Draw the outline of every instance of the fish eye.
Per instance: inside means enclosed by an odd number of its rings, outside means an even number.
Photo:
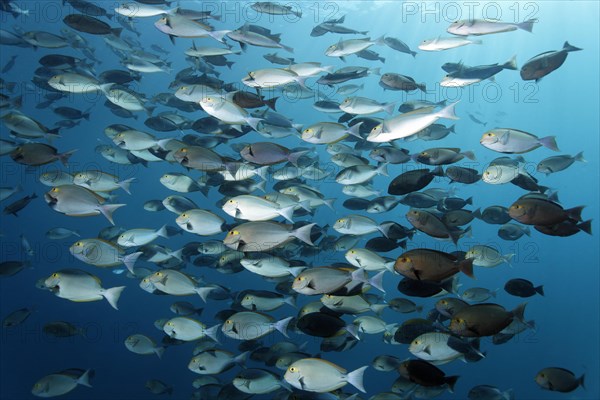
[[[181,216],[185,218],[186,216],[187,218],[187,214],[185,213],[181,214]]]
[[[496,135],[493,133],[488,133],[487,135],[488,137],[492,137]]]
[[[235,202],[232,200],[227,201],[232,204]]]
[[[289,372],[296,372],[297,370],[298,369],[294,367],[290,367],[289,370]]]
[[[175,325],[171,322],[167,322],[167,325],[171,326]]]
[[[225,323],[227,324],[231,324],[234,322],[231,320],[226,320]]]
[[[251,296],[247,296],[243,299],[246,300],[251,300]]]
[[[58,278],[59,276],[59,274],[57,273],[53,273],[52,276],[54,278]]]
[[[188,149],[186,148],[182,148],[181,147],[180,152],[185,153],[187,153]]]

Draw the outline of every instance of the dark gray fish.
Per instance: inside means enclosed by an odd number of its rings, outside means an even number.
[[[135,81],[139,81],[141,79],[141,75],[134,73],[130,71],[120,70],[106,70],[101,73],[98,77],[101,82],[106,83],[114,83],[124,85],[131,82]]]
[[[583,49],[571,45],[566,41],[561,50],[542,53],[528,60],[522,67],[520,73],[522,80],[534,80],[538,82],[545,76],[557,69],[564,63],[569,52],[578,51]]]
[[[447,64],[443,65],[452,70],[445,69],[447,68],[441,67],[449,74],[445,77],[450,79],[457,78],[455,79],[476,80],[484,80],[492,77],[504,69],[513,70],[517,70],[517,66],[515,57],[510,59],[510,60],[503,64],[496,63],[494,64],[469,67],[462,64],[452,64],[452,67]]]
[[[288,58],[279,56],[278,53],[269,53],[271,54],[262,55],[265,59],[273,64],[288,66],[294,63],[294,58]]]
[[[388,187],[388,193],[392,195],[403,195],[421,190],[425,187],[437,176],[444,176],[444,170],[439,166],[432,170],[426,169],[419,169],[405,172],[392,180]]]
[[[441,212],[443,212],[455,210],[459,210],[463,208],[467,205],[473,205],[472,197],[467,198],[469,199],[464,199],[456,197],[445,197],[439,200],[437,205],[437,209]]]
[[[500,206],[491,206],[484,209],[482,213],[479,208],[472,212],[475,218],[481,219],[485,222],[489,224],[495,224],[502,225],[507,223],[511,221],[511,218],[506,207]]]
[[[413,78],[411,77],[395,73],[385,73],[380,77],[379,85],[385,90],[412,91],[418,89],[425,93],[426,89],[425,84],[417,84]]]
[[[398,343],[409,344],[415,339],[419,336],[423,334],[436,331],[436,329],[431,321],[424,319],[419,318],[415,318],[404,321],[399,328],[395,331],[394,336],[394,340]]]
[[[77,31],[97,35],[107,35],[112,34],[116,36],[120,35],[122,28],[112,28],[106,23],[91,16],[79,14],[70,14],[63,18],[63,22],[68,26]]]
[[[113,15],[107,13],[107,11],[103,8],[94,3],[89,2],[84,0],[63,0],[63,4],[66,2],[75,9],[80,12],[86,15],[93,17],[106,17],[112,19]]]
[[[411,160],[408,149],[402,149],[391,146],[381,146],[375,148],[369,153],[369,157],[376,161],[381,162],[392,164],[400,164],[405,163]]]
[[[83,111],[70,107],[63,106],[61,107],[57,107],[53,109],[54,113],[68,119],[75,120],[84,119],[89,120],[90,114],[89,110]]]
[[[446,226],[451,227],[455,227],[462,226],[466,225],[471,222],[474,218],[471,211],[467,210],[457,209],[445,213],[442,217],[442,221]]]
[[[361,58],[372,61],[380,61],[385,64],[385,58],[380,56],[377,52],[367,49],[365,49],[354,54],[360,58]]]
[[[526,298],[531,297],[537,294],[544,296],[544,291],[542,285],[536,287],[533,283],[525,279],[519,278],[508,280],[504,286],[504,290],[508,293],[514,296]]]
[[[505,240],[514,241],[520,239],[524,235],[530,236],[530,228],[526,226],[523,226],[512,223],[506,223],[499,228],[498,233],[499,237]]]
[[[427,193],[421,192],[414,192],[406,194],[401,200],[400,198],[400,203],[410,207],[417,208],[428,208],[436,206],[439,200],[435,197]]]
[[[417,52],[411,50],[407,44],[400,40],[396,38],[390,37],[385,37],[384,39],[384,43],[389,47],[397,51],[411,55],[416,58]]]
[[[457,182],[467,184],[472,184],[477,182],[481,180],[481,174],[475,169],[457,166],[451,166],[446,169],[445,174],[452,182]]]
[[[370,202],[369,200],[361,198],[352,198],[345,200],[343,204],[344,207],[350,210],[365,210],[369,206]]]
[[[583,162],[587,162],[583,156],[583,152],[578,152],[575,156],[565,155],[553,156],[546,158],[539,162],[536,168],[538,172],[544,173],[547,175],[557,172],[562,171],[569,167],[576,161]]]
[[[19,216],[18,215],[17,213],[24,209],[33,199],[37,198],[37,196],[34,192],[32,195],[29,195],[17,200],[10,204],[5,207],[3,211],[4,214],[11,214],[15,216]]]
[[[2,69],[1,71],[2,73],[6,73],[10,71],[14,66],[16,61],[17,55],[13,55],[6,63]]]
[[[371,239],[365,244],[365,248],[377,252],[389,252],[394,250],[400,247],[400,243],[396,240],[391,239],[383,237],[376,237]]]

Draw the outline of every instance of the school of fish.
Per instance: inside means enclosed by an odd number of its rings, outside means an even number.
[[[464,103],[418,100],[427,86],[385,62],[392,52],[400,52],[412,63],[420,51],[449,53],[462,46],[484,49],[485,34],[521,35],[518,40],[535,41],[536,20],[508,22],[478,19],[454,21],[440,36],[409,45],[385,34],[377,37],[345,25],[344,16],[324,20],[305,33],[308,39],[328,35],[330,46],[314,50],[327,57],[327,64],[301,58],[286,42],[288,33],[273,33],[268,26],[245,23],[237,26],[191,1],[176,7],[163,0],[93,3],[86,0],[64,0],[64,16],[52,32],[2,26],[0,38],[3,54],[12,45],[29,50],[28,62],[40,63],[30,81],[41,93],[36,109],[49,108],[61,119],[53,128],[24,110],[17,83],[1,79],[1,156],[25,169],[62,165],[39,175],[39,185],[24,197],[22,184],[0,188],[4,218],[24,219],[30,202],[46,202],[48,213],[63,213],[64,225],[46,230],[46,240],[68,240],[72,263],[58,266],[30,285],[70,302],[105,301],[117,311],[132,290],[170,298],[172,315],[156,314],[155,331],[138,332],[125,338],[122,349],[144,356],[167,358],[171,346],[190,348],[190,364],[167,367],[195,372],[193,399],[246,399],[259,394],[274,399],[367,399],[431,399],[447,391],[471,400],[514,399],[513,390],[483,384],[470,388],[456,386],[460,376],[446,375],[443,365],[461,359],[466,373],[482,359],[495,357],[496,348],[481,348],[482,337],[499,345],[536,326],[524,302],[514,308],[495,303],[496,289],[475,286],[474,279],[488,268],[509,267],[514,256],[484,243],[459,249],[462,237],[477,241],[478,224],[496,225],[500,241],[515,241],[532,235],[591,235],[591,221],[584,217],[584,204],[561,204],[556,192],[543,185],[543,177],[586,162],[582,153],[558,154],[569,131],[540,135],[509,123],[492,129]],[[523,63],[519,70],[517,56],[488,65],[469,66],[459,62],[445,62],[440,86],[462,88],[518,69],[521,80],[552,85],[551,77],[540,81],[583,50],[566,42]],[[34,383],[31,392],[38,397],[55,397],[75,390],[82,399],[93,387],[94,369],[50,371]],[[61,138],[82,126],[103,106],[115,117],[102,122],[105,131],[82,133],[79,149],[93,147],[106,169],[73,170],[68,164],[78,157],[78,149],[61,147]],[[532,381],[547,391],[570,392],[584,386],[584,376],[557,365],[530,372]],[[523,194],[511,202],[476,208],[477,198],[455,196],[461,185],[508,185],[518,186]],[[367,335],[379,335],[389,346],[389,353],[342,367],[328,360],[327,352],[353,351]],[[443,147],[443,139],[455,131],[445,124],[467,116],[482,128],[479,143],[464,140],[464,148]],[[518,267],[506,270],[505,292],[519,298],[544,297],[544,286],[519,277]],[[250,9],[279,21],[302,20],[303,9],[296,3],[255,2]],[[289,95],[299,100],[294,107],[311,107],[321,114],[321,123],[291,118],[276,111]],[[379,90],[407,93],[414,99],[400,104],[362,96],[366,81],[378,80]],[[66,312],[62,320],[45,322],[43,333],[60,338],[82,334]],[[130,200],[142,186],[158,197],[142,199],[145,217],[125,226]],[[184,54],[165,49],[137,32],[141,25],[188,47]],[[392,388],[373,387],[363,378],[367,369],[398,374]],[[145,389],[154,394],[175,394],[179,399],[186,390],[149,378]],[[1,261],[0,278],[7,279],[30,266],[28,259]],[[109,221],[108,228],[72,229],[70,216]],[[17,309],[3,319],[3,330],[27,322],[32,309]],[[29,12],[12,1],[1,1],[1,11],[19,21]],[[110,166],[139,166],[137,176],[124,178],[107,172]],[[90,92],[103,100],[87,109],[68,106]],[[423,310],[419,300],[436,296],[435,307],[423,318],[405,317]],[[162,74],[169,91],[143,85],[149,74]],[[548,154],[533,171],[526,168],[526,156],[532,152]],[[166,165],[169,169],[156,181],[145,180],[143,173]],[[312,263],[325,252],[337,254],[344,262]],[[495,152],[499,156],[487,165],[476,164],[477,154]],[[204,280],[202,269],[210,268],[224,275],[220,281]],[[109,288],[101,280],[113,271],[123,283]],[[170,224],[156,225],[152,213],[170,214]],[[17,57],[3,57],[3,75],[14,67]],[[405,346],[413,358],[398,359],[394,345]],[[33,255],[32,245],[23,234],[18,238],[26,254]],[[243,286],[249,276],[261,278],[262,286]],[[113,61],[94,54],[101,47],[115,55]],[[309,337],[319,341],[319,350],[303,345]],[[238,81],[225,82],[218,76],[236,73]],[[168,246],[175,239],[187,242],[177,250]],[[361,59],[381,66],[351,65]],[[318,92],[317,84],[329,89],[330,97]],[[242,59],[255,68],[235,68]],[[184,59],[190,67],[173,71]]]

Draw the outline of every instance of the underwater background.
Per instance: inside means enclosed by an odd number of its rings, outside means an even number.
[[[545,295],[527,299],[526,320],[534,320],[536,329],[521,333],[505,344],[497,345],[482,337],[481,349],[487,356],[474,364],[457,361],[439,367],[448,375],[460,375],[453,394],[445,390],[438,399],[465,399],[471,387],[485,383],[506,390],[512,388],[516,399],[599,399],[600,255],[597,236],[599,215],[599,3],[594,1],[488,2],[415,2],[387,1],[289,2],[302,8],[302,18],[257,13],[245,2],[181,1],[180,7],[211,10],[222,19],[208,21],[217,29],[235,29],[249,22],[281,34],[282,41],[295,52],[251,46],[244,52],[228,56],[232,68],[218,67],[219,79],[245,90],[241,80],[251,70],[275,67],[261,56],[275,51],[298,62],[318,62],[338,68],[355,64],[407,75],[427,85],[426,92],[383,91],[375,73],[352,83],[365,85],[356,95],[399,105],[406,100],[457,101],[456,113],[455,132],[437,142],[412,141],[400,143],[413,154],[436,145],[474,151],[477,160],[458,163],[482,171],[499,155],[478,144],[483,133],[495,127],[509,127],[542,136],[556,135],[560,154],[542,147],[524,155],[526,171],[557,193],[564,208],[585,205],[584,220],[592,220],[592,236],[582,232],[569,237],[546,236],[536,230],[514,242],[498,238],[497,227],[476,219],[472,223],[472,236],[460,239],[458,249],[465,251],[477,243],[492,246],[504,254],[515,253],[511,265],[475,269],[476,281],[461,275],[459,292],[474,286],[500,290],[491,301],[511,310],[523,301],[502,290],[507,279],[522,278],[544,287]],[[0,330],[0,399],[32,399],[31,388],[43,376],[69,368],[94,369],[93,388],[79,387],[61,397],[68,399],[144,399],[156,397],[143,386],[148,379],[157,378],[174,388],[170,398],[192,398],[192,381],[199,376],[187,369],[194,344],[170,345],[162,358],[134,354],[125,348],[124,339],[139,332],[160,341],[164,333],[154,327],[155,320],[174,316],[168,308],[174,301],[185,300],[205,309],[199,319],[210,327],[219,322],[213,315],[229,306],[230,301],[202,300],[196,297],[155,296],[139,288],[138,279],[85,264],[68,253],[76,237],[51,241],[44,235],[52,227],[65,227],[79,232],[82,238],[93,238],[110,223],[101,215],[76,219],[56,212],[45,203],[42,195],[50,189],[39,182],[40,174],[53,171],[101,170],[124,179],[135,178],[129,195],[119,189],[113,202],[128,204],[114,213],[115,225],[126,228],[159,228],[165,224],[176,227],[174,213],[144,211],[144,202],[175,194],[158,182],[163,173],[176,171],[197,178],[202,174],[166,162],[126,165],[111,163],[95,151],[96,145],[113,143],[102,131],[110,124],[121,123],[163,138],[176,136],[180,132],[156,133],[144,125],[145,112],[136,119],[121,119],[107,110],[102,93],[69,94],[54,104],[90,111],[90,117],[71,129],[63,129],[52,144],[61,151],[77,149],[66,167],[57,162],[33,168],[15,163],[6,155],[1,158],[0,187],[23,186],[23,191],[2,202],[2,208],[18,198],[35,192],[38,197],[17,215],[1,215],[1,261],[18,260],[30,262],[18,275],[0,277],[0,318],[22,307],[33,311],[21,325]],[[503,63],[515,54],[518,66],[539,53],[561,49],[565,41],[584,50],[570,53],[562,66],[538,82],[521,80],[517,71],[503,71],[490,80],[463,88],[440,88],[444,62],[462,62],[468,65]],[[54,53],[84,57],[74,48],[49,49],[1,45],[0,66],[16,55],[16,66],[1,75],[4,81],[17,83],[10,97],[23,96],[20,111],[49,127],[61,119],[50,108],[36,109],[46,92],[30,83],[41,56]],[[64,300],[36,287],[38,281],[63,268],[78,268],[99,276],[104,288],[126,285],[117,312],[103,301],[80,303]],[[315,25],[345,15],[344,25],[376,38],[383,35],[399,38],[419,53],[414,58],[385,46],[371,46],[386,62],[370,61],[351,56],[344,61],[324,55],[326,48],[342,39],[364,37],[331,33],[316,38],[309,35]],[[167,50],[172,73],[142,73],[142,79],[129,87],[151,98],[159,93],[175,93],[168,87],[176,72],[189,66],[183,52],[192,46],[192,39],[178,37],[173,43],[152,25],[158,17],[133,19],[145,51],[154,43]],[[419,51],[417,47],[422,40],[448,35],[445,28],[457,19],[488,18],[511,22],[538,19],[531,34],[522,30],[478,37],[484,42],[440,52]],[[350,370],[369,364],[376,355],[392,355],[402,360],[413,357],[406,346],[383,343],[382,334],[364,335],[353,348],[340,352],[320,352],[320,339],[290,331],[290,341],[305,345],[304,350]],[[335,198],[334,211],[320,206],[312,216],[293,218],[329,226],[326,235],[340,235],[331,228],[337,219],[354,212],[341,206],[348,197],[334,178],[341,168],[332,163],[324,145],[312,145],[295,136],[273,140],[282,146],[315,148],[319,167],[334,174],[309,183],[327,198]],[[30,15],[1,14],[2,29],[40,30],[58,34],[66,27],[61,18],[74,11],[69,4],[50,2],[15,2]],[[436,177],[429,187],[454,188],[454,196],[473,199],[471,210],[496,205],[509,206],[526,191],[514,185],[450,184],[446,178]],[[188,262],[184,272],[238,292],[245,289],[274,290],[275,284],[245,270],[234,274],[223,274],[210,267],[198,267]],[[320,98],[299,99],[265,90],[264,96],[280,96],[276,111],[305,126],[322,121],[335,122],[340,114],[324,114],[312,106]],[[585,387],[567,394],[542,390],[533,380],[538,371],[553,365],[586,376]],[[567,169],[547,176],[536,171],[537,162],[552,155],[577,153],[583,150],[587,163],[577,162]],[[82,33],[102,62],[94,65],[96,73],[109,69],[125,69],[101,37]],[[389,391],[398,374],[368,368],[364,378],[366,397]],[[213,187],[206,198],[198,192],[186,194],[201,207],[222,216],[231,225],[238,223],[220,209],[221,194]],[[405,315],[386,309],[381,316],[389,324],[425,316],[439,298],[411,298],[424,311]],[[85,334],[59,339],[41,332],[46,322],[65,320],[85,330]],[[409,248],[426,247],[448,252],[458,250],[452,243],[417,233],[408,243]],[[293,256],[316,267],[345,261],[344,253],[325,249],[307,257]],[[187,232],[155,241],[176,250],[191,242],[223,238],[225,233],[205,238]],[[413,162],[388,166],[389,176],[375,176],[372,186],[385,196],[390,179],[418,165]],[[215,147],[218,154],[240,158],[230,144],[269,141],[254,131]],[[401,204],[386,214],[366,214],[379,222],[392,221],[410,227],[405,215],[409,208]],[[385,300],[403,296],[396,287],[401,277],[387,272],[384,276]],[[335,88],[315,84],[310,78],[307,85],[339,103],[345,96],[335,95]],[[287,305],[268,313],[278,320],[296,314],[296,309]],[[260,339],[265,347],[286,339],[278,331]],[[238,341],[222,337],[220,347],[239,354]],[[223,384],[230,382],[241,367],[236,366],[218,376]],[[27,237],[34,255],[24,253],[19,235]],[[207,115],[202,110],[181,114],[194,121]],[[212,38],[194,39],[196,45],[219,46]],[[108,1],[95,3],[112,13],[118,2]],[[298,295],[298,307],[319,298]],[[398,248],[382,255],[395,259],[405,250]],[[136,265],[158,270],[158,266],[141,260]],[[248,359],[247,367],[265,368],[262,363]],[[0,138],[9,140],[9,130],[2,124]],[[276,181],[267,176],[267,193]],[[348,384],[343,390],[347,393],[358,392]],[[360,238],[360,248],[373,234]],[[272,393],[254,398],[275,398]],[[159,104],[156,112],[169,110]],[[282,377],[284,371],[269,368]],[[102,18],[113,27],[117,22]],[[136,36],[124,30],[123,36]]]

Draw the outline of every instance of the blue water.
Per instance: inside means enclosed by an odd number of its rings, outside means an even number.
[[[512,243],[497,238],[497,227],[476,219],[472,224],[473,236],[459,241],[459,248],[466,251],[473,244],[488,244],[515,255],[511,268],[506,264],[490,269],[476,268],[477,281],[460,276],[461,290],[476,286],[499,290],[493,301],[511,310],[523,300],[509,295],[501,288],[509,278],[524,278],[544,287],[545,295],[529,298],[525,317],[534,320],[537,327],[498,347],[485,338],[481,341],[486,358],[476,363],[453,362],[440,367],[448,375],[460,375],[454,394],[445,391],[439,399],[465,399],[471,387],[484,383],[513,391],[517,399],[600,399],[599,303],[598,189],[599,175],[599,90],[598,2],[589,1],[556,2],[444,3],[400,2],[302,2],[303,18],[259,15],[244,2],[180,2],[185,8],[216,10],[222,21],[210,21],[218,29],[234,29],[247,22],[262,25],[281,35],[283,43],[294,48],[296,62],[312,61],[334,66],[362,65],[407,75],[427,84],[427,94],[383,91],[375,74],[350,83],[365,83],[365,89],[355,95],[399,103],[416,99],[460,101],[457,107],[456,133],[438,142],[413,141],[401,144],[412,153],[438,146],[474,150],[478,161],[467,163],[481,172],[498,154],[481,146],[478,141],[488,127],[510,127],[543,136],[556,135],[561,153],[573,155],[583,150],[588,163],[576,163],[564,171],[548,176],[535,172],[537,162],[556,153],[542,147],[524,155],[527,171],[558,193],[564,208],[585,204],[584,220],[592,219],[593,237],[582,232],[570,237],[550,237],[536,231]],[[187,369],[194,344],[168,347],[163,359],[130,353],[122,343],[130,334],[141,333],[159,340],[163,334],[152,325],[157,318],[172,318],[169,305],[182,299],[206,308],[200,319],[210,327],[219,321],[212,318],[217,311],[228,308],[229,302],[209,300],[204,306],[198,297],[154,296],[140,289],[136,280],[76,261],[67,250],[76,238],[54,241],[47,240],[44,232],[57,225],[80,231],[83,238],[92,238],[109,223],[101,216],[74,218],[52,211],[42,199],[48,188],[38,181],[41,173],[61,169],[71,172],[97,168],[125,179],[135,177],[131,196],[119,190],[115,202],[128,204],[115,212],[115,223],[125,228],[158,228],[166,223],[176,227],[173,212],[150,213],[141,208],[144,202],[174,194],[158,182],[164,172],[186,172],[182,167],[161,162],[129,166],[112,164],[93,151],[97,144],[112,144],[102,131],[107,125],[119,122],[150,133],[140,112],[137,120],[117,118],[105,108],[103,95],[74,95],[55,103],[83,110],[92,107],[91,118],[72,129],[62,129],[61,137],[52,144],[62,151],[78,149],[66,168],[57,163],[35,168],[18,165],[7,156],[1,158],[0,186],[22,185],[25,191],[2,202],[2,208],[25,194],[36,193],[39,197],[17,216],[1,215],[1,261],[30,259],[31,267],[0,281],[0,318],[24,306],[35,311],[22,325],[0,331],[0,399],[31,399],[31,387],[43,376],[69,368],[95,369],[93,388],[79,387],[62,397],[72,399],[142,399],[154,397],[143,387],[147,379],[156,378],[174,387],[172,398],[189,399],[194,390],[190,383],[198,376]],[[441,89],[442,63],[463,61],[467,66],[504,62],[516,54],[518,66],[539,53],[560,49],[565,41],[585,50],[569,54],[563,66],[537,83],[521,81],[518,71],[501,71],[494,79],[462,89]],[[356,35],[327,34],[318,38],[308,36],[315,24],[345,15],[345,27],[368,31],[372,39],[383,35],[400,38],[419,54],[414,58],[381,45],[370,48],[386,58],[385,64],[349,56],[346,63],[323,55],[327,46]],[[45,93],[29,82],[41,56],[54,53],[83,57],[75,49],[37,49],[0,46],[0,66],[4,66],[13,54],[18,56],[16,66],[1,77],[18,85],[12,96],[23,95],[22,112],[51,127],[60,118],[49,109],[35,109]],[[79,268],[101,277],[104,288],[126,285],[117,312],[105,302],[73,303],[36,288],[34,283],[62,268]],[[533,33],[518,31],[480,37],[484,43],[440,52],[417,51],[420,41],[444,35],[450,22],[471,17],[497,18],[511,22],[537,18]],[[146,51],[154,43],[168,50],[174,73],[145,74],[134,89],[151,97],[159,92],[174,93],[167,87],[178,70],[188,67],[183,52],[191,46],[192,39],[176,39],[175,46],[152,25],[158,17],[134,20]],[[43,30],[58,34],[65,26],[61,17],[73,11],[57,2],[17,2],[31,14],[15,18],[2,12],[2,29],[18,26],[24,31]],[[379,335],[366,335],[351,351],[322,353],[321,357],[350,370],[369,364],[375,355],[388,354],[403,359],[411,357],[406,345],[386,345]],[[455,184],[457,197],[473,197],[473,208],[512,204],[525,191],[513,185],[490,185],[480,182],[473,185]],[[567,394],[544,391],[533,380],[539,370],[553,365],[586,375],[586,387]],[[245,270],[233,276],[188,264],[185,272],[238,291],[250,288],[274,290],[274,285]],[[222,80],[239,84],[248,71],[272,66],[261,56],[276,50],[249,46],[247,52],[227,57],[235,63],[231,69],[218,67]],[[354,212],[341,207],[346,197],[332,177],[312,184],[328,198],[336,197],[335,214],[321,206],[311,220],[322,226],[329,224],[328,235],[340,235],[331,229],[335,219]],[[332,118],[312,108],[313,99],[297,100],[279,98],[277,111],[305,126]],[[124,68],[100,37],[82,33],[103,63],[95,65],[96,72]],[[59,339],[42,334],[42,325],[54,320],[65,320],[85,329],[88,336]],[[398,374],[367,369],[365,376],[366,397],[388,390]],[[236,223],[214,204],[222,197],[213,187],[207,200],[199,192],[188,195],[202,208],[210,210]],[[188,233],[155,241],[176,250],[188,242],[222,238],[224,234],[206,239]],[[455,246],[420,233],[408,245],[454,251]],[[385,194],[389,180],[417,164],[389,165],[390,177],[376,176],[374,186]],[[405,206],[400,205],[392,211],[374,216],[377,221],[392,220],[409,227]],[[305,261],[316,266],[344,261],[344,253],[325,252]],[[292,332],[289,340],[306,345],[305,352],[319,353],[319,339]],[[399,275],[385,274],[386,299],[403,296],[396,291]],[[387,309],[382,316],[389,323],[399,323],[422,314],[400,314]],[[316,147],[322,169],[333,166],[323,144]],[[35,253],[31,258],[20,248],[20,234],[26,235]],[[311,146],[294,137],[276,141],[288,147]],[[288,305],[269,314],[279,319],[296,314]],[[254,132],[230,143],[266,141]],[[285,338],[276,332],[262,339],[266,347]],[[238,342],[224,337],[222,347],[238,353]],[[429,311],[438,299],[411,299]],[[231,381],[239,367],[218,376],[222,383]],[[430,187],[448,188],[447,178],[436,178]],[[226,156],[236,155],[226,143],[215,150]],[[489,123],[486,128],[470,120],[468,112]],[[196,39],[198,45],[217,46],[213,39]],[[207,116],[201,111],[183,115],[193,120]],[[298,297],[299,306],[319,298]],[[117,2],[99,2],[109,12]],[[393,259],[403,252],[398,249],[384,255]],[[330,88],[320,87],[326,94],[339,101]],[[8,129],[1,125],[1,138],[8,139]],[[246,366],[260,368],[264,365],[250,360]],[[346,393],[356,393],[355,387],[345,386]],[[154,132],[157,136],[170,138],[171,134]],[[156,269],[145,261],[138,265]],[[280,56],[293,56],[279,49]],[[364,246],[370,234],[357,245]],[[268,190],[275,181],[269,177]],[[197,170],[188,174],[199,178]]]

